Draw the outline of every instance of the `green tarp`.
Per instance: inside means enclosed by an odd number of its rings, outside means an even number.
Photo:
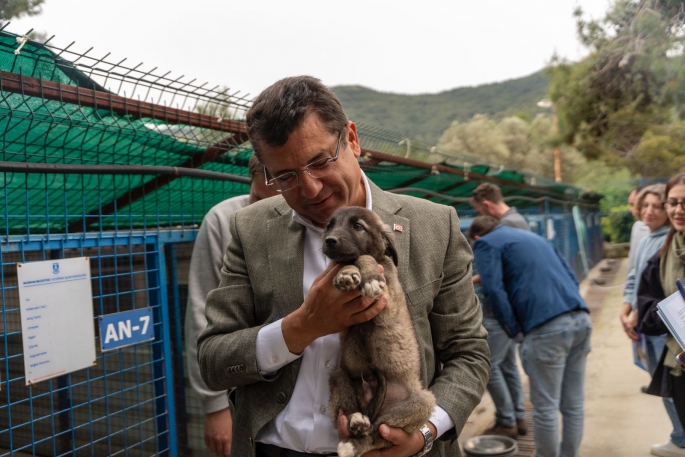
[[[17,162],[92,165],[125,165],[178,166],[215,144],[227,134],[183,125],[167,125],[162,120],[119,115],[113,112],[9,92],[3,89],[0,93],[0,145],[2,161]],[[224,181],[182,177],[150,190],[131,204],[102,213],[102,208],[155,179],[155,175],[107,175],[27,174],[6,172],[0,174],[4,195],[0,216],[5,234],[43,233],[50,232],[81,231],[84,224],[91,230],[186,226],[198,224],[213,205],[227,198],[249,192],[247,185]],[[370,179],[384,189],[408,188],[422,189],[465,200],[478,183],[477,174],[488,174],[513,184],[526,182],[526,175],[510,170],[493,170],[487,165],[462,165],[442,160],[444,164],[469,173],[469,179],[448,173],[432,174],[430,170],[385,162],[375,163],[362,158],[360,163]],[[0,32],[0,70],[94,90],[105,91],[98,83],[88,77],[70,62],[33,42],[27,43],[18,56],[14,54],[17,44],[15,35]],[[203,165],[200,169],[247,177],[247,162],[252,152],[247,143],[226,152],[213,162]],[[502,185],[504,195],[536,198],[547,196],[577,201],[584,198],[577,188],[548,183],[534,189]],[[461,211],[470,211],[468,204],[412,191],[412,195],[455,206]],[[378,145],[379,139],[373,137],[375,130],[359,127],[362,144]],[[527,200],[514,201],[518,206],[532,204]],[[596,196],[585,200],[596,203]]]

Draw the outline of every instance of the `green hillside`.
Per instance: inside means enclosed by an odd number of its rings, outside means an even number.
[[[357,122],[373,125],[419,139],[427,145],[436,144],[442,133],[454,120],[465,121],[477,114],[486,114],[496,119],[508,115],[524,114],[532,117],[541,110],[535,105],[538,101],[546,97],[549,80],[541,71],[526,77],[473,87],[463,87],[435,94],[407,95],[379,92],[360,86],[335,86],[331,88],[340,99],[349,118]]]

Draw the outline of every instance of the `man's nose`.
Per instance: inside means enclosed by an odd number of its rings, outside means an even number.
[[[298,173],[300,192],[304,197],[311,198],[315,197],[319,193],[323,186],[320,180],[311,176],[306,172]]]

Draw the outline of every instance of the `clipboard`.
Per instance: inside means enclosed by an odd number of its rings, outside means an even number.
[[[684,351],[685,349],[685,288],[679,278],[676,282],[678,291],[661,301],[657,306],[657,313],[669,330],[669,331],[679,344]]]

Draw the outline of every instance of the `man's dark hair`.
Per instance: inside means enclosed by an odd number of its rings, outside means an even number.
[[[344,131],[348,120],[343,110],[342,105],[333,92],[318,79],[310,76],[299,76],[286,78],[278,81],[263,91],[254,101],[246,116],[247,131],[255,154],[259,157],[261,153],[261,148],[266,145],[279,147],[285,145],[291,133],[303,123],[306,116],[313,113],[317,114],[322,122],[331,134],[337,135]],[[342,145],[345,145],[345,134],[342,138]]]
[[[499,187],[493,184],[489,183],[482,183],[474,190],[471,198],[470,199],[470,203],[474,206],[482,204],[483,201],[489,201],[493,203],[498,203],[503,201],[502,193]]]
[[[471,225],[468,230],[467,235],[468,239],[474,239],[474,237],[478,236],[480,237],[486,235],[491,232],[494,228],[498,226],[499,222],[496,218],[488,215],[475,217]]]
[[[254,153],[250,158],[248,162],[248,168],[250,176],[253,180],[255,177],[259,178],[264,179],[264,166],[259,160]]]

